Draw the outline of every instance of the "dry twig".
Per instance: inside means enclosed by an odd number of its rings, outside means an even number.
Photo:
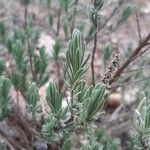
[[[142,40],[141,33],[140,25],[138,13],[136,9],[135,8],[135,13],[136,17],[137,27],[139,39],[139,43],[141,43]]]
[[[8,143],[8,144],[12,146],[13,149],[14,147],[14,150],[21,150],[21,146],[17,144],[19,143],[16,142],[9,136],[0,128],[0,134]]]
[[[94,36],[94,46],[92,54],[91,66],[92,76],[92,83],[94,87],[95,84],[95,77],[94,64],[95,57],[97,45],[97,34],[98,24],[97,17],[97,13],[96,11],[94,22],[93,21],[95,31]],[[96,0],[94,0],[94,7],[96,10]]]
[[[144,38],[146,39],[143,39],[138,47],[134,50],[130,56],[118,69],[110,80],[109,84],[110,83],[111,84],[118,79],[126,67],[128,67],[128,66],[136,57],[147,44],[150,39],[150,31],[149,34]]]

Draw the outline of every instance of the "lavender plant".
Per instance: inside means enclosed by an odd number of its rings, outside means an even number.
[[[68,87],[70,91],[71,97],[70,101],[66,98],[63,99],[67,101],[67,107],[63,109],[62,106],[63,98],[62,100],[62,95],[58,89],[58,88],[55,83],[50,83],[48,88],[47,89],[47,99],[46,97],[49,107],[51,108],[52,114],[50,114],[51,121],[49,123],[49,118],[47,122],[47,123],[48,124],[43,126],[43,134],[51,139],[54,135],[54,139],[59,137],[68,136],[71,134],[74,134],[74,130],[78,128],[83,128],[83,129],[90,125],[90,122],[92,122],[93,118],[98,112],[103,110],[102,109],[103,105],[106,99],[106,87],[104,84],[100,83],[95,86],[96,87],[88,86],[86,84],[84,80],[83,82],[83,78],[85,73],[87,69],[85,66],[88,58],[84,58],[84,45],[81,33],[79,30],[75,29],[73,33],[71,41],[69,43],[69,47],[66,53],[67,63],[65,68],[65,72],[66,84]],[[58,130],[56,135],[55,129],[56,127]],[[51,133],[51,135],[49,134],[46,133]]]
[[[141,149],[148,150],[150,147],[149,139],[150,135],[149,136],[150,124],[150,115],[149,117],[150,109],[150,105],[148,100],[144,94],[145,93],[141,93],[140,102],[138,106],[135,110],[134,115],[134,125],[136,132],[134,142],[134,149]]]
[[[14,126],[18,126],[18,132],[22,135],[20,139],[20,143],[15,141],[12,137],[9,137],[0,127],[0,133],[14,149],[21,149],[22,147],[26,149],[34,149],[35,142],[39,142],[43,139],[47,149],[61,149],[68,150],[74,147],[78,149],[89,150],[97,149],[108,150],[117,150],[120,146],[120,142],[117,140],[110,137],[103,128],[100,130],[96,123],[103,113],[103,107],[107,102],[107,97],[112,89],[111,85],[114,81],[118,80],[125,69],[136,57],[143,53],[141,50],[149,44],[150,34],[147,35],[145,39],[141,39],[138,47],[127,56],[127,60],[120,66],[118,65],[119,61],[119,55],[117,54],[114,60],[110,60],[114,52],[111,44],[104,46],[104,50],[101,52],[103,59],[103,67],[106,68],[106,72],[100,80],[96,80],[94,66],[95,58],[98,42],[98,34],[102,29],[106,28],[109,34],[113,32],[132,15],[133,8],[129,6],[123,6],[123,1],[118,3],[118,5],[114,7],[110,16],[104,16],[100,13],[108,4],[102,0],[94,0],[94,3],[88,7],[81,5],[79,0],[69,1],[71,0],[59,0],[56,7],[56,13],[53,12],[53,1],[47,0],[48,16],[50,26],[56,37],[52,52],[52,60],[56,62],[58,81],[49,82],[50,68],[51,67],[49,61],[51,57],[48,56],[44,47],[37,47],[41,31],[33,22],[29,22],[28,17],[28,6],[34,1],[26,0],[21,0],[24,7],[24,29],[16,28],[10,36],[7,32],[7,27],[0,21],[0,42],[7,51],[8,56],[11,60],[9,65],[5,62],[3,58],[0,58],[0,120],[9,123],[12,121]],[[134,139],[134,149],[149,149],[149,103],[144,95],[139,105],[134,114],[134,124],[136,131],[136,135]],[[23,120],[22,118],[13,105],[13,98],[11,90],[13,90],[18,94],[14,99],[21,101],[19,94],[22,96],[26,103],[27,111]],[[89,68],[88,63],[90,56],[86,52],[86,47],[91,40],[94,40],[91,62],[92,74],[92,86],[85,79],[86,73]],[[70,39],[65,57],[66,58],[64,68],[60,69],[59,58],[64,42],[69,39]],[[46,94],[42,97],[47,104],[45,110],[46,114],[41,111],[42,109],[39,92],[40,88],[48,82],[50,83],[46,89]],[[122,11],[115,24],[107,25],[110,19],[115,15],[118,10]],[[80,18],[76,20],[77,14],[81,11],[83,16],[89,18],[88,26],[86,28],[86,23]],[[65,91],[60,88],[60,78],[62,69],[64,75],[63,79]],[[84,28],[86,33],[84,37],[81,32]],[[65,35],[63,38],[62,28]],[[79,22],[83,25],[84,26],[80,26]],[[31,113],[32,118],[29,117]],[[68,95],[65,93],[67,91]]]

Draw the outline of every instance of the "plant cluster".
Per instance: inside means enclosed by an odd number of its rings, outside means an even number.
[[[108,134],[106,128],[96,126],[96,121],[101,119],[102,114],[104,114],[104,107],[107,102],[109,94],[118,86],[124,87],[131,77],[123,78],[120,77],[131,63],[134,60],[146,52],[149,47],[150,33],[144,38],[140,40],[139,44],[135,50],[126,52],[126,60],[120,65],[120,58],[125,56],[120,56],[117,51],[114,59],[112,59],[114,54],[112,44],[104,45],[104,49],[101,51],[102,57],[102,63],[105,71],[102,78],[97,81],[94,65],[98,42],[98,33],[106,27],[108,34],[116,31],[119,26],[126,21],[133,12],[132,6],[124,6],[123,2],[119,2],[113,9],[109,17],[102,15],[101,11],[107,7],[106,1],[100,0],[94,0],[92,4],[86,9],[81,5],[79,0],[70,1],[70,0],[58,0],[54,11],[54,1],[47,0],[48,19],[50,28],[55,34],[55,44],[53,45],[52,58],[47,54],[44,46],[41,47],[37,46],[42,30],[35,25],[34,21],[28,21],[28,13],[29,5],[34,2],[30,0],[21,0],[24,9],[24,24],[23,28],[15,28],[11,35],[7,32],[7,28],[3,22],[0,22],[0,42],[3,46],[3,52],[7,55],[8,61],[3,55],[0,59],[0,119],[1,123],[7,123],[17,127],[20,136],[19,143],[4,130],[0,126],[0,134],[7,142],[10,147],[17,150],[22,149],[36,149],[35,143],[44,140],[43,144],[46,140],[46,149],[59,149],[68,150],[73,148],[87,150],[117,150],[121,145],[121,141],[116,138],[111,138]],[[133,145],[131,149],[149,149],[149,130],[150,126],[149,115],[150,105],[148,101],[149,89],[144,88],[146,95],[141,95],[141,101],[134,113],[134,124],[136,134],[133,141]],[[39,89],[47,84],[45,96],[44,94],[43,98],[47,105],[45,109],[46,114],[42,112],[41,98],[39,94]],[[69,40],[67,49],[65,52],[65,59],[63,68],[60,67],[60,54],[63,49],[63,43]],[[56,64],[57,81],[50,81],[51,69],[50,60]],[[107,24],[120,8],[122,8],[119,18],[115,23],[107,27]],[[25,116],[21,116],[19,103],[25,100],[27,111]],[[89,25],[86,27],[80,17],[76,18],[79,13],[87,17]],[[86,47],[91,40],[93,42],[91,55],[87,53]],[[85,78],[88,69],[91,69],[91,82],[86,81]],[[142,72],[138,68],[135,78],[141,77]],[[141,66],[149,63],[143,61],[137,63]],[[62,90],[61,82],[63,82],[63,86],[66,90]],[[142,87],[148,87],[146,82]],[[16,93],[16,97],[12,96],[13,92]],[[0,144],[0,148],[6,147]],[[83,37],[82,31],[85,33]],[[115,86],[111,85],[115,82]],[[88,61],[91,61],[90,66]],[[67,91],[70,94],[66,95]],[[15,101],[18,103],[14,105]]]

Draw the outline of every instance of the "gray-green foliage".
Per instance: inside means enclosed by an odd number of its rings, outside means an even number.
[[[60,4],[62,8],[63,8],[66,13],[68,12],[70,0],[60,0]]]
[[[75,90],[76,97],[77,101],[81,103],[82,102],[86,99],[86,97],[89,93],[89,91],[86,83],[83,79],[78,85],[76,89]]]
[[[16,63],[17,69],[22,72],[22,71],[24,68],[25,66],[26,68],[26,62],[24,56],[26,55],[24,54],[25,50],[21,41],[19,39],[17,40],[16,40],[14,44],[12,46],[12,53]]]
[[[64,143],[61,149],[71,149],[73,143],[72,138],[75,134],[75,130],[81,128],[84,135],[88,137],[88,145],[81,145],[81,149],[100,149],[107,150],[112,149],[117,149],[118,143],[100,132],[98,130],[96,133],[94,128],[91,134],[92,129],[91,124],[95,118],[100,115],[103,109],[103,106],[106,100],[107,93],[106,84],[98,83],[94,86],[88,85],[84,79],[85,74],[88,68],[87,63],[89,57],[85,57],[85,46],[82,33],[77,29],[70,33],[75,26],[83,30],[84,29],[83,22],[81,22],[82,26],[76,25],[74,13],[78,11],[77,1],[63,0],[58,0],[59,5],[57,9],[61,12],[60,14],[63,19],[60,19],[60,26],[64,20],[63,28],[67,39],[70,37],[69,45],[66,54],[66,63],[64,69],[64,76],[66,85],[69,90],[71,95],[70,100],[62,93],[58,87],[56,82],[50,82],[46,90],[46,95],[45,100],[47,101],[48,107],[46,118],[42,129],[43,136],[49,141],[57,140],[62,137],[64,138]],[[38,91],[41,86],[49,80],[49,74],[47,70],[48,62],[48,58],[44,47],[37,47],[40,34],[40,30],[31,24],[27,24],[26,29],[15,29],[12,37],[7,35],[6,34],[6,29],[4,25],[0,23],[0,41],[6,44],[7,49],[12,56],[14,61],[13,71],[9,77],[16,90],[19,90],[27,101],[27,107],[29,112],[32,113],[34,121],[36,121],[35,114],[38,113],[39,103],[39,96]],[[104,0],[97,0],[95,6],[90,8],[90,27],[89,36],[94,35],[95,31],[95,23],[97,18],[97,28],[100,29],[103,25],[106,18],[100,14],[100,12],[105,4]],[[6,87],[6,81],[1,79],[2,88],[0,88],[1,92],[5,89],[6,93],[0,98],[1,118],[2,120],[9,112],[9,93],[10,83],[9,81]],[[53,47],[53,57],[56,61],[59,57],[60,51],[62,47],[60,37],[57,38]],[[103,57],[104,65],[106,66],[110,59],[112,51],[109,46],[104,49]],[[48,15],[49,19],[49,23],[53,28],[53,21],[54,17],[51,11],[52,9],[52,0],[47,0]],[[123,12],[119,21],[120,22],[127,20],[131,13],[131,9],[128,6]],[[3,75],[5,65],[2,59],[0,61],[0,75]],[[24,4],[28,5],[30,1],[28,0],[23,0]],[[63,107],[63,102],[67,100],[67,106]]]
[[[6,38],[6,28],[3,22],[0,21],[0,42],[4,43]]]
[[[0,143],[0,150],[7,150],[7,146],[3,143]]]
[[[120,143],[119,139],[115,138],[112,139],[108,134],[107,136],[106,130],[105,128],[97,129],[95,129],[95,130],[90,127],[87,130],[87,144],[84,144],[82,147],[83,150],[94,150],[92,149],[97,150],[117,150],[120,144]]]
[[[123,9],[120,19],[119,18],[118,23],[120,23],[126,21],[131,15],[133,11],[133,8],[131,6],[127,6]]]
[[[50,9],[51,7],[51,0],[47,0],[47,1],[46,5],[47,3],[47,8]]]
[[[51,141],[53,137],[54,132],[54,128],[56,124],[56,120],[52,117],[51,118],[47,120],[45,124],[43,125],[42,132],[44,137],[49,141]]]
[[[53,16],[50,12],[52,3],[51,0],[47,0],[46,6],[47,6],[49,14],[48,12],[48,22],[51,28],[53,25]]]
[[[103,60],[105,67],[107,65],[110,60],[110,58],[112,53],[112,49],[111,45],[106,45],[108,46],[104,47],[103,52]]]
[[[84,123],[91,122],[94,116],[96,116],[98,112],[102,110],[103,105],[105,102],[107,94],[106,85],[105,85],[101,83],[97,84],[95,87],[91,86],[88,86],[85,81],[82,80],[77,87],[75,91],[76,100],[78,104],[79,113],[81,118]]]
[[[94,33],[103,28],[107,23],[107,16],[102,16],[101,11],[105,5],[105,0],[96,0],[96,4],[81,11],[78,6],[78,1],[64,0],[58,0],[57,10],[61,13],[56,17],[60,17],[60,29],[62,24],[67,39],[70,38],[69,45],[66,54],[66,62],[64,72],[66,86],[71,95],[70,99],[63,93],[59,89],[56,82],[50,82],[46,90],[46,95],[45,99],[47,102],[49,109],[46,108],[47,114],[43,125],[42,132],[44,137],[51,142],[60,138],[64,137],[64,143],[61,149],[71,149],[73,142],[74,142],[72,137],[76,135],[76,130],[81,129],[82,136],[86,136],[87,144],[80,145],[81,149],[90,150],[100,150],[98,149],[107,150],[115,150],[118,148],[119,142],[108,137],[105,132],[100,131],[96,129],[92,129],[91,122],[92,124],[96,116],[100,116],[103,109],[103,106],[106,100],[107,93],[106,84],[98,83],[94,86],[88,85],[84,79],[85,74],[88,68],[87,63],[88,57],[85,56],[85,47],[83,37],[80,31],[76,29],[70,34],[76,25],[81,30],[83,30],[85,22],[81,22],[81,27],[78,23],[74,22],[76,13],[80,10],[83,16],[86,12],[85,16],[90,18],[90,27],[88,36],[90,37],[94,35]],[[15,87],[15,90],[20,91],[26,100],[28,109],[33,116],[38,113],[39,103],[39,88],[48,81],[49,77],[48,68],[48,57],[44,47],[37,47],[40,34],[40,30],[31,24],[27,23],[26,30],[18,29],[14,30],[14,34],[12,36],[8,36],[6,32],[6,26],[0,21],[0,42],[4,43],[13,59],[12,63],[13,69],[8,76],[10,80],[3,77],[5,68],[5,64],[3,59],[0,59],[0,119],[2,120],[10,113],[10,96],[9,96],[11,84]],[[150,108],[149,102],[144,97],[135,112],[134,117],[134,124],[137,132],[135,138],[135,148],[144,146],[148,147],[147,141],[149,140],[150,116],[149,114]],[[59,42],[64,39],[57,38],[53,47],[53,57],[56,61],[59,57],[60,51],[63,45]],[[119,19],[118,24],[127,20],[132,13],[132,8],[128,6],[122,10],[122,13]],[[104,47],[103,58],[104,65],[106,66],[110,60],[110,58],[112,53],[111,46]],[[55,18],[51,11],[52,11],[52,0],[47,0],[48,15],[49,19],[49,24],[53,27],[53,21]],[[31,1],[29,0],[21,0],[26,7]],[[63,102],[67,100],[67,105],[63,108]],[[96,21],[97,23],[97,30],[96,27]],[[36,122],[36,118],[34,118]]]
[[[0,58],[0,76],[1,76],[5,68],[5,63],[4,59]]]
[[[127,20],[127,18],[131,15],[132,11],[132,7],[131,6],[127,6],[123,11],[122,13],[121,20],[123,21]]]
[[[21,3],[25,5],[28,5],[29,4],[31,0],[21,0]]]
[[[26,27],[26,30],[22,29],[16,28],[11,36],[8,35],[6,31],[4,31],[5,27],[3,23],[0,27],[0,34],[4,37],[5,35],[5,41],[7,41],[3,44],[7,47],[8,51],[12,58],[12,61],[10,62],[13,67],[12,66],[12,71],[7,74],[8,77],[13,85],[15,89],[15,90],[20,91],[23,96],[27,101],[27,105],[29,112],[31,112],[33,116],[37,113],[37,111],[39,107],[39,94],[38,96],[39,88],[45,83],[46,83],[49,77],[49,73],[47,72],[48,60],[48,55],[47,55],[44,47],[37,47],[39,39],[40,33],[41,33],[40,29],[35,26],[34,27],[32,23],[28,23]],[[3,75],[5,70],[5,63],[3,59],[1,57],[0,62],[0,75]],[[1,114],[5,116],[5,113],[3,109],[1,110]],[[8,111],[8,105],[7,105],[6,105],[5,109],[7,113]],[[5,97],[6,98],[5,102],[7,104],[9,99]],[[9,95],[9,90],[5,89],[7,87],[3,87],[8,93]],[[5,101],[4,100],[2,96],[1,95],[2,100],[1,102]]]
[[[3,22],[0,22],[0,34],[2,38],[5,34],[6,32],[6,30],[5,26]]]
[[[61,45],[60,38],[57,38],[53,47],[53,56],[55,60],[57,60],[59,56],[61,48]]]
[[[76,128],[81,127],[83,131],[82,132],[86,134],[85,129],[90,126],[91,123],[94,118],[102,112],[103,105],[106,99],[107,90],[106,89],[106,85],[105,85],[101,83],[96,84],[96,86],[88,86],[88,85],[83,79],[84,76],[87,69],[86,67],[87,57],[85,60],[85,52],[84,45],[81,33],[79,30],[75,29],[72,35],[72,37],[69,43],[69,47],[66,53],[67,60],[66,63],[65,74],[66,80],[66,84],[69,88],[72,95],[71,99],[70,101],[63,97],[62,93],[59,90],[56,83],[54,82],[50,82],[48,87],[46,91],[46,98],[48,105],[50,108],[52,113],[48,115],[50,119],[46,120],[46,124],[43,127],[43,135],[50,140],[51,139],[59,138],[58,137],[59,135],[64,136],[65,140],[63,147],[63,149],[67,148],[70,149],[72,145],[72,141],[70,140],[68,141],[69,138],[73,138],[72,135],[74,135],[74,130],[76,130]],[[65,99],[67,101],[67,105],[63,109],[62,104]]]
[[[6,78],[2,76],[0,78],[0,120],[2,120],[7,116],[10,111],[10,95],[9,97],[10,87],[11,85],[9,80]]]
[[[72,144],[72,143],[71,139],[66,139],[62,147],[62,150],[71,150]]]
[[[83,41],[81,32],[79,30],[75,29],[73,32],[71,40],[69,43],[69,45],[68,49],[66,53],[67,61],[66,71],[65,78],[66,76],[66,81],[70,88],[76,88],[76,87],[79,83],[79,82],[83,77],[87,69],[86,66],[87,59],[85,59],[85,47]]]
[[[46,69],[47,69],[48,63],[48,57],[47,55],[44,47],[41,47],[37,48],[38,40],[40,35],[40,31],[39,28],[35,27],[34,28],[32,24],[29,24],[26,29],[26,31],[25,31],[21,29],[17,29],[14,31],[14,35],[11,37],[7,38],[7,43],[6,45],[9,51],[12,55],[15,62],[16,67],[15,68],[15,72],[12,73],[11,78],[13,84],[14,82],[15,87],[20,90],[25,92],[27,88],[28,83],[28,79],[32,80],[36,83],[38,87],[42,86],[48,80],[49,76],[49,74]],[[24,86],[21,88],[22,84]],[[27,75],[30,74],[30,76]]]
[[[39,98],[38,89],[35,83],[31,83],[31,85],[29,85],[27,93],[27,106],[29,110],[32,114],[34,116],[37,110],[38,110],[39,104]]]
[[[96,9],[99,10],[102,8],[104,4],[104,0],[97,0],[96,3]]]
[[[47,92],[46,99],[47,101],[49,106],[51,109],[53,113],[58,113],[62,108],[62,95],[59,91],[57,86],[56,83],[51,82],[50,84],[49,82],[49,85],[47,89],[47,90],[46,94]]]
[[[92,121],[90,120],[95,116],[98,111],[102,109],[104,103],[106,98],[105,96],[106,92],[105,94],[106,90],[106,85],[101,84],[97,84],[93,89],[91,94],[87,99],[85,102],[83,110],[84,110],[83,113],[83,120],[84,118],[86,122]]]
[[[40,47],[42,48],[39,48],[39,54],[35,54],[33,58],[34,69],[35,73],[34,71],[35,78],[35,82],[36,82],[38,86],[41,86],[47,82],[49,77],[49,72],[47,72],[48,62],[48,57],[47,55],[44,47]]]
[[[63,96],[61,92],[60,92],[56,83],[54,82],[50,82],[48,87],[46,91],[46,100],[48,104],[48,105],[50,108],[52,112],[52,114],[56,117],[59,122],[59,120],[64,118],[67,112],[67,108],[63,108],[62,106]]]
[[[134,140],[134,149],[139,149],[137,148],[144,149],[149,149],[150,147],[149,143],[150,133],[150,106],[149,99],[146,98],[144,94],[145,93],[141,93],[140,100],[141,100],[138,106],[135,110],[134,115],[134,126],[136,130],[136,132]]]

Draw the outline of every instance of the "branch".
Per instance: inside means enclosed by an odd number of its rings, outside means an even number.
[[[140,45],[136,48],[130,56],[120,67],[119,69],[118,67],[118,69],[111,79],[110,79],[109,83],[111,84],[118,79],[126,67],[128,67],[129,64],[134,60],[137,55],[141,52],[142,48],[144,48],[147,44],[150,39],[150,31],[149,33],[146,37],[146,38],[142,40]]]
[[[59,35],[60,27],[60,21],[61,13],[61,9],[60,7],[58,11],[57,22],[57,26],[56,35],[58,36]]]
[[[20,139],[22,142],[23,143],[27,144],[26,145],[27,150],[28,149],[32,149],[30,147],[29,141],[27,137],[25,132],[18,126],[17,125],[17,130],[18,130],[21,136]]]
[[[139,83],[140,82],[150,79],[150,76],[146,77],[145,77],[139,80],[135,80],[125,83],[126,85]]]
[[[74,5],[75,9],[74,7],[73,13],[73,17],[71,29],[71,31],[70,29],[71,35],[74,29],[76,20],[76,16],[77,10],[78,0],[75,0]]]
[[[94,65],[95,56],[97,45],[97,37],[98,27],[97,14],[97,10],[96,12],[94,22],[93,22],[95,30],[94,37],[94,46],[92,54],[91,66],[92,76],[92,84],[94,87],[95,83],[95,78]],[[96,10],[96,0],[94,0],[94,6]]]
[[[10,115],[8,119],[8,122],[10,122],[10,124],[16,125],[20,127],[21,127],[22,130],[26,132],[24,133],[31,135],[29,136],[36,135],[38,137],[39,137],[39,133],[33,128],[31,126],[25,119],[26,118],[23,118],[19,115],[21,114],[18,114],[14,109],[13,111]]]
[[[111,14],[110,15],[106,20],[102,26],[98,27],[97,32],[103,29],[111,19],[115,14],[118,8],[119,7],[115,7]],[[87,37],[86,40],[86,46],[92,39],[93,41],[93,36],[89,36],[91,37]],[[95,35],[95,32],[94,33]]]
[[[138,13],[136,9],[135,10],[136,20],[138,33],[139,38],[139,42],[140,44],[142,40],[141,33],[140,25]]]
[[[0,128],[0,134],[8,143],[10,145],[16,150],[20,150],[21,148],[21,146],[16,143],[18,142],[16,142],[9,136]]]
[[[71,90],[71,118],[73,118],[74,114],[73,109],[74,97],[74,92],[75,91]]]
[[[26,31],[27,23],[28,11],[28,6],[29,5],[25,4],[24,9],[24,28]]]

